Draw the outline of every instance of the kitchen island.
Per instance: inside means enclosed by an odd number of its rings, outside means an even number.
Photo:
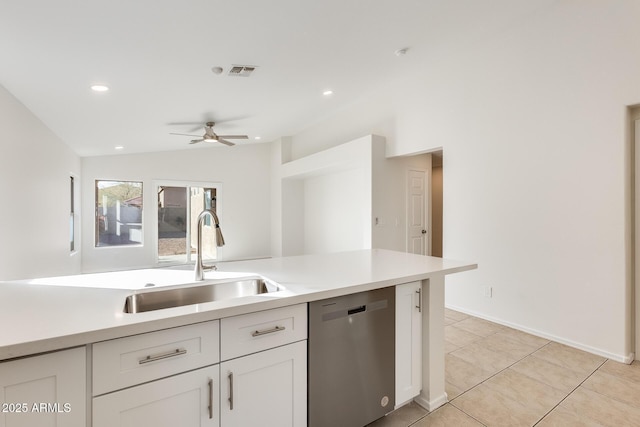
[[[0,336],[0,361],[59,350],[90,345],[94,343],[275,309],[303,304],[314,301],[418,281],[422,283],[422,391],[416,401],[431,411],[446,402],[444,387],[444,275],[475,269],[476,264],[377,249],[336,253],[218,263],[218,271],[206,273],[205,280],[254,275],[266,278],[282,287],[282,291],[245,297],[131,314],[123,312],[125,298],[135,292],[145,292],[145,286],[152,279],[156,287],[176,286],[175,277],[187,283],[193,282],[193,272],[179,269],[155,269],[27,280],[0,284],[0,321],[6,328]],[[160,283],[163,276],[171,276],[172,282]]]

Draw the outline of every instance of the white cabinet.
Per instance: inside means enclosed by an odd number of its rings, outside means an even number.
[[[286,427],[306,427],[307,416],[307,304],[300,304],[291,306],[222,319],[221,324],[221,426],[251,426],[256,425]]]
[[[136,426],[173,427],[229,427],[259,425],[285,427],[306,426],[307,358],[307,312],[306,303],[292,306],[263,311],[97,343],[93,345],[93,427],[132,427]]]
[[[421,282],[417,281],[396,286],[396,408],[419,395],[422,387],[422,295]]]
[[[106,341],[93,344],[93,396],[96,396],[146,382],[214,364],[219,362],[219,321],[215,320]]]
[[[307,339],[307,304],[300,304],[296,305],[263,311],[221,319],[221,360],[226,360],[298,341]]]
[[[306,340],[231,360],[221,363],[222,387],[221,426],[257,426],[304,427],[307,422],[307,381],[307,373]]]
[[[220,415],[219,410],[219,321],[216,320],[97,343],[93,345],[93,427],[122,427],[147,425],[173,427],[219,426]]]
[[[219,364],[208,367],[162,379],[98,397],[93,399],[93,427],[134,427],[143,426],[166,427],[199,427],[203,426],[214,427],[219,426]]]
[[[82,347],[0,363],[0,427],[27,427],[38,426],[81,427],[86,425],[86,403],[87,399],[86,380],[86,349]]]

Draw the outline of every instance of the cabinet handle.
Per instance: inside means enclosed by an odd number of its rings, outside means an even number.
[[[233,374],[232,372],[228,374],[230,389],[229,398],[228,398],[230,406],[230,410],[233,410]]]
[[[418,295],[418,303],[416,306],[417,309],[418,307],[418,310],[421,314],[422,308],[422,301],[421,292],[421,288],[418,288],[416,291],[416,292]]]
[[[177,348],[177,349],[164,353],[153,356],[149,355],[144,358],[139,360],[139,364],[143,364],[152,362],[181,355],[187,354],[187,349],[181,349]]]
[[[213,380],[209,379],[208,383],[209,399],[209,404],[208,408],[209,412],[209,419],[213,419]]]
[[[284,326],[275,326],[275,327],[271,329],[261,330],[256,330],[252,332],[252,336],[255,337],[272,333],[276,332],[283,331],[286,329]]]

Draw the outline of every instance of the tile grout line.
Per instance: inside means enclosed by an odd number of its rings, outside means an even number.
[[[538,424],[547,416],[554,410],[559,406],[571,395],[602,367],[609,359],[606,359],[597,367],[582,381],[573,389],[565,395],[565,397],[539,419],[532,427]]]
[[[462,412],[466,415],[475,420],[481,424],[486,427],[486,425],[479,420],[478,420],[473,416],[464,411],[463,409],[457,406],[453,403],[454,401],[468,392],[472,390],[506,370],[510,368],[521,361],[530,356],[534,353],[549,345],[553,341],[549,341],[549,342],[527,354],[521,358],[490,376],[467,390],[466,390],[448,402],[450,404]],[[495,332],[489,336],[497,334],[499,332]],[[589,375],[590,377],[593,373]],[[461,347],[463,348],[467,346]],[[547,414],[543,415],[546,416]]]
[[[483,425],[486,425],[466,412],[461,408],[455,405],[454,401],[477,387],[493,378],[521,361],[553,343],[555,342],[549,339],[548,342],[529,353],[513,363],[490,376],[479,383],[461,393],[451,400],[448,403],[468,416]],[[566,394],[563,398],[532,425],[532,427],[537,425],[546,417],[559,406],[598,371],[609,359],[605,357],[605,360],[601,363],[576,386]],[[453,326],[463,320],[458,320],[448,326]],[[482,338],[486,338],[499,333],[498,331]],[[457,348],[460,349],[464,348],[471,344]],[[502,353],[504,353],[501,350],[493,350]],[[554,387],[548,384],[547,384],[549,387]],[[524,375],[530,378],[532,378],[525,374]],[[474,318],[470,316],[466,318]],[[617,398],[613,400],[619,401]],[[425,417],[429,415],[428,413]]]
[[[406,425],[409,427],[415,426],[420,422],[448,404],[465,415],[481,425],[486,427],[488,426],[472,415],[466,412],[455,404],[455,401],[469,392],[507,370],[528,357],[529,357],[555,342],[551,340],[547,340],[545,344],[534,349],[517,360],[486,378],[458,395],[440,407],[433,411],[427,413]],[[566,392],[563,398],[549,410],[542,415],[532,426],[536,426],[580,388],[587,381],[597,372],[611,359],[605,358],[603,362],[601,363],[576,386],[568,392]],[[449,318],[452,322],[446,326],[454,326],[459,323],[470,318],[475,318],[467,315],[464,319],[456,320]],[[481,339],[492,337],[502,332],[498,330],[486,336],[482,336]],[[508,354],[507,351],[487,347],[487,349],[503,354]],[[551,385],[531,377],[524,373],[522,374],[528,377],[550,387],[555,388]],[[466,345],[456,348],[456,350],[462,349],[474,343],[473,342]],[[473,332],[460,328],[462,330],[473,334]],[[516,338],[508,337],[515,341],[519,341]],[[528,343],[519,342],[524,345]],[[445,355],[452,352],[445,352]],[[613,400],[619,401],[617,398]],[[603,393],[595,392],[599,394]]]

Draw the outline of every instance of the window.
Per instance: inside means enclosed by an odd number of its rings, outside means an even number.
[[[142,244],[142,210],[143,206],[142,191],[142,182],[96,180],[95,192],[96,196],[96,239],[95,243],[96,247],[111,246],[138,245]]]
[[[69,226],[70,236],[70,252],[76,252],[76,233],[75,229],[76,225],[75,217],[76,213],[75,211],[76,197],[76,184],[74,176],[70,176],[70,221]]]
[[[187,184],[183,185],[171,184],[157,186],[158,202],[158,262],[189,262],[195,259],[196,255],[197,237],[197,218],[204,209],[212,209],[217,211],[217,194],[218,190],[215,185],[209,184],[196,186]],[[218,257],[216,242],[215,224],[212,223],[211,218],[207,216],[203,222],[202,240],[203,252],[203,259],[213,260]]]

